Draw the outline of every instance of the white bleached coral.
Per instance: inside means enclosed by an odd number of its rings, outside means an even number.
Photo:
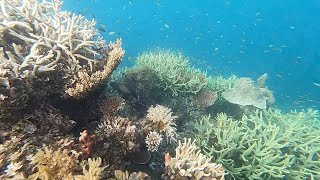
[[[58,0],[51,1],[25,0],[2,0],[0,7],[0,75],[0,116],[5,115],[8,117],[18,111],[24,108],[30,99],[34,96],[40,99],[54,93],[66,94],[73,97],[78,98],[84,97],[91,91],[96,88],[109,78],[114,69],[117,67],[125,53],[122,47],[122,42],[120,38],[114,43],[107,43],[100,35],[98,31],[95,27],[96,21],[84,19],[84,16],[65,11],[61,11],[62,1]]]
[[[154,130],[158,130],[160,133],[164,133],[167,139],[167,140],[171,141],[172,140],[176,140],[176,135],[177,137],[176,130],[176,125],[174,121],[179,116],[173,116],[172,113],[171,109],[160,105],[155,105],[157,106],[152,106],[148,109],[147,120],[147,125],[151,126]]]
[[[190,139],[184,139],[184,143],[179,141],[179,144],[175,151],[176,153],[175,157],[173,158],[167,153],[165,161],[166,167],[166,172],[165,176],[169,179],[181,179],[188,178],[200,180],[201,179],[215,179],[220,180],[224,179],[225,171],[221,164],[211,163],[209,158],[208,160],[205,155],[203,155],[195,144],[195,142]]]
[[[150,152],[157,151],[160,144],[162,140],[162,138],[160,134],[156,132],[149,132],[149,133],[146,138],[145,140],[146,144],[147,147]]]
[[[59,11],[63,2],[58,0],[50,2],[46,1],[39,2],[38,0],[3,0],[1,5],[0,28],[0,32],[3,39],[1,41],[2,48],[0,49],[1,59],[1,63],[0,67],[3,72],[13,77],[24,77],[47,71],[54,71],[58,66],[63,64],[63,68],[69,71],[73,71],[84,68],[86,66],[92,71],[98,60],[105,58],[104,52],[99,50],[107,47],[106,43],[99,35],[98,31],[94,27],[96,23],[94,20],[90,21],[85,19],[83,16],[74,14],[70,12]]]

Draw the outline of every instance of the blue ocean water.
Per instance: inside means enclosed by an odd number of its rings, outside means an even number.
[[[122,66],[132,65],[134,57],[146,50],[151,50],[157,48],[162,48],[182,51],[185,55],[190,57],[193,64],[213,75],[223,75],[227,77],[232,74],[242,77],[250,77],[254,79],[266,72],[269,77],[267,84],[269,89],[273,90],[276,98],[276,105],[284,110],[313,108],[320,109],[320,38],[319,34],[320,30],[320,10],[320,1],[316,0],[303,1],[299,0],[284,1],[272,0],[267,1],[255,0],[203,0],[199,1],[189,0],[130,0],[64,0],[63,9],[83,14],[89,19],[95,18],[98,22],[98,26],[107,32],[100,32],[108,41],[122,38],[126,52],[126,56]]]

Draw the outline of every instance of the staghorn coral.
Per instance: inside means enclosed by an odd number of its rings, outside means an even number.
[[[100,36],[98,30],[94,27],[97,22],[87,20],[82,16],[60,10],[62,2],[58,0],[53,1],[23,0],[3,0],[1,5],[0,14],[0,93],[0,118],[7,118],[20,110],[25,109],[29,103],[34,102],[49,95],[54,93],[67,94],[76,98],[84,97],[91,91],[99,86],[110,76],[112,72],[119,64],[124,54],[120,39],[115,43],[107,44],[105,40]]]
[[[0,169],[2,169],[6,164],[6,167],[1,176],[0,174],[0,178],[7,179],[13,178],[14,179],[25,179],[25,173],[21,170],[26,166],[24,162],[23,157],[25,154],[29,145],[31,144],[27,143],[26,143],[21,147],[17,151],[10,153],[12,145],[19,143],[19,141],[22,139],[18,138],[11,138],[13,139],[7,141],[3,144],[0,145]]]
[[[149,175],[145,173],[140,171],[138,172],[133,172],[129,174],[129,172],[127,171],[115,170],[115,180],[150,180],[150,179]]]
[[[156,132],[150,131],[145,140],[147,148],[148,148],[148,151],[153,152],[153,151],[157,151],[160,144],[162,140],[162,138],[160,134]]]
[[[146,67],[153,71],[161,81],[160,82],[164,89],[165,90],[170,90],[173,96],[177,96],[181,94],[186,94],[191,93],[195,94],[205,87],[207,83],[205,73],[203,73],[198,69],[191,67],[190,66],[189,60],[180,53],[175,53],[168,50],[163,50],[158,52],[144,53],[139,56],[137,60],[135,68],[139,68]]]
[[[184,139],[184,142],[179,141],[179,144],[175,151],[176,153],[173,159],[169,154],[166,154],[166,172],[163,176],[164,179],[183,179],[187,178],[200,180],[201,179],[224,179],[225,171],[221,164],[211,163],[210,160],[203,155],[195,144],[195,141],[191,141],[191,139]]]
[[[146,127],[152,128],[149,130],[159,131],[157,132],[164,133],[168,141],[176,140],[176,135],[177,137],[176,130],[176,125],[174,121],[179,116],[172,116],[172,114],[171,109],[160,105],[155,105],[157,106],[152,106],[148,109],[148,113],[146,117],[148,119],[145,121]]]
[[[70,179],[68,180],[77,179],[95,180],[99,180],[105,167],[101,167],[102,163],[100,158],[95,158],[93,159],[89,158],[88,161],[83,161],[79,164],[78,157],[80,154],[73,150],[61,149],[55,150],[52,148],[46,146],[42,149],[39,149],[37,153],[30,158],[34,173],[27,178],[30,179]],[[83,166],[82,167],[83,175],[77,175],[76,170],[79,165]]]
[[[318,111],[311,110],[300,112],[295,111],[285,114],[277,110],[270,109],[261,112],[257,111],[252,115],[248,116],[244,115],[240,121],[234,119],[229,117],[224,113],[218,114],[214,122],[209,116],[203,117],[196,127],[198,130],[195,134],[198,145],[208,157],[213,157],[214,161],[223,165],[231,176],[236,179],[318,179],[320,176],[319,162],[320,156],[320,136],[319,138],[320,129],[319,122],[320,116]]]
[[[76,180],[97,180],[101,179],[102,173],[106,167],[101,167],[102,163],[102,161],[100,157],[96,158],[92,158],[94,159],[89,158],[88,161],[86,161],[82,163],[83,175],[77,175],[73,178]]]
[[[73,177],[73,171],[74,167],[78,162],[78,154],[64,149],[53,150],[52,148],[48,147],[45,146],[43,150],[39,149],[37,153],[29,159],[32,161],[30,163],[34,166],[33,170],[34,170],[33,174],[28,177],[31,179],[72,179]]]
[[[239,78],[237,76],[233,75],[231,77],[227,78],[225,78],[221,76],[208,76],[207,79],[208,83],[207,84],[206,89],[216,92],[217,92],[218,96],[218,100],[221,100],[222,93],[227,90],[233,87]]]

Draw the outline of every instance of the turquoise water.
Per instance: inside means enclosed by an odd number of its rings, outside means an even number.
[[[274,91],[277,106],[284,110],[314,108],[319,109],[320,103],[320,65],[319,61],[320,53],[319,41],[320,23],[317,18],[320,14],[318,10],[320,6],[320,1],[315,0],[303,1],[299,0],[285,1],[272,0],[266,1],[240,0],[236,1],[228,0],[204,0],[200,1],[184,0],[167,1],[163,0],[143,0],[135,1],[119,0],[115,1],[97,0],[66,0],[63,5],[64,9],[85,15],[89,19],[95,18],[98,22],[97,26],[102,29],[101,34],[108,40],[114,40],[122,37],[126,54],[123,66],[132,65],[134,57],[146,50],[151,50],[157,48],[162,48],[182,51],[185,55],[190,57],[193,64],[214,75],[218,74],[226,76],[234,74],[240,77],[250,77],[254,79],[267,72],[269,76],[267,83],[269,89]]]

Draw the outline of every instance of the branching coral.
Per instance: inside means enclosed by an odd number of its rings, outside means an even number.
[[[158,105],[154,106],[156,107],[152,106],[148,109],[147,119],[145,123],[147,125],[146,126],[152,128],[149,130],[158,131],[161,133],[164,133],[167,139],[167,140],[171,141],[172,140],[176,140],[176,130],[175,126],[176,126],[175,122],[174,122],[177,117],[178,116],[172,116],[172,114],[171,109],[160,105]]]
[[[167,179],[182,179],[186,178],[199,180],[202,179],[214,179],[212,180],[224,179],[225,171],[221,164],[211,163],[209,158],[207,158],[200,152],[195,144],[195,142],[190,139],[186,139],[181,143],[179,140],[179,145],[176,149],[176,154],[173,159],[168,153],[166,156],[166,174],[163,176]]]
[[[13,106],[17,109],[22,109],[30,98],[31,94],[34,92],[38,95],[46,96],[51,93],[57,92],[64,93],[77,98],[85,96],[88,92],[93,90],[109,77],[111,73],[118,65],[124,55],[124,51],[121,47],[121,39],[114,43],[107,44],[105,40],[100,36],[98,30],[94,27],[96,23],[94,20],[90,21],[79,15],[69,12],[60,11],[62,2],[58,0],[53,1],[23,0],[1,0],[0,19],[0,98],[1,114],[6,114]]]
[[[34,173],[27,178],[32,179],[67,179],[78,179],[95,180],[99,180],[105,167],[101,167],[102,163],[101,158],[97,158],[93,159],[90,158],[86,161],[80,162],[83,170],[83,175],[76,175],[75,170],[79,164],[78,159],[79,154],[77,152],[64,149],[55,150],[49,147],[44,147],[44,150],[40,149],[35,155],[31,157],[31,163],[34,167]]]
[[[47,147],[44,147],[44,150],[40,149],[32,158],[31,156],[31,163],[34,167],[34,173],[28,178],[33,179],[72,179],[73,177],[73,170],[74,166],[78,163],[77,158],[78,155],[72,153],[67,150],[61,150],[63,149],[56,150],[56,151],[51,148]]]
[[[154,131],[150,132],[149,133],[146,138],[145,140],[146,144],[147,147],[150,152],[157,151],[160,144],[162,140],[162,138],[160,134],[156,132],[152,132]]]
[[[83,171],[83,175],[79,175],[75,176],[74,180],[97,180],[101,179],[101,177],[103,170],[107,167],[101,167],[102,163],[102,162],[101,158],[92,158],[94,159],[89,158],[87,162],[82,163],[83,165],[82,164]]]
[[[213,160],[223,165],[234,178],[238,179],[281,179],[285,178],[292,179],[307,179],[311,178],[318,179],[320,176],[319,160],[320,156],[320,139],[319,135],[320,131],[319,120],[320,116],[318,111],[310,110],[303,112],[292,112],[285,115],[279,111],[270,109],[262,112],[257,112],[253,115],[249,116],[245,116],[239,121],[233,119],[222,113],[218,115],[214,121],[209,117],[204,117],[197,125],[198,132],[196,134],[197,144],[205,151],[208,156],[213,156]]]
[[[130,173],[127,171],[116,170],[115,173],[115,180],[149,180],[151,179],[149,175],[145,173],[140,171],[138,172],[134,172]]]
[[[210,76],[206,79],[208,79],[207,88],[210,90],[217,92],[220,97],[221,93],[233,87],[239,78],[238,78],[234,75],[230,76],[232,77],[226,78],[225,78],[221,76]]]
[[[137,132],[138,134],[138,130],[135,124],[127,118],[117,117],[104,116],[102,120],[101,124],[99,124],[97,130],[97,134],[103,138],[104,138],[108,139],[105,141],[116,141],[120,143],[122,147],[122,150],[126,151],[130,151],[135,150],[138,146],[137,141],[138,137]]]
[[[148,53],[144,53],[137,58],[137,62],[136,67],[147,67],[154,71],[160,79],[165,90],[171,90],[171,93],[176,96],[180,94],[191,93],[195,94],[201,90],[207,83],[206,79],[206,75],[199,70],[191,67],[190,66],[189,60],[180,53],[175,53],[168,51],[158,51],[160,52]]]
[[[120,40],[116,40],[118,41],[114,44],[110,45],[108,54],[106,54],[107,58],[105,59],[107,63],[103,66],[102,70],[98,70],[94,72],[90,69],[90,71],[86,70],[81,70],[79,71],[77,76],[73,79],[76,83],[66,90],[66,93],[71,96],[78,98],[82,97],[102,83],[110,77],[114,69],[116,69],[125,53],[121,46],[122,46],[122,41]]]

